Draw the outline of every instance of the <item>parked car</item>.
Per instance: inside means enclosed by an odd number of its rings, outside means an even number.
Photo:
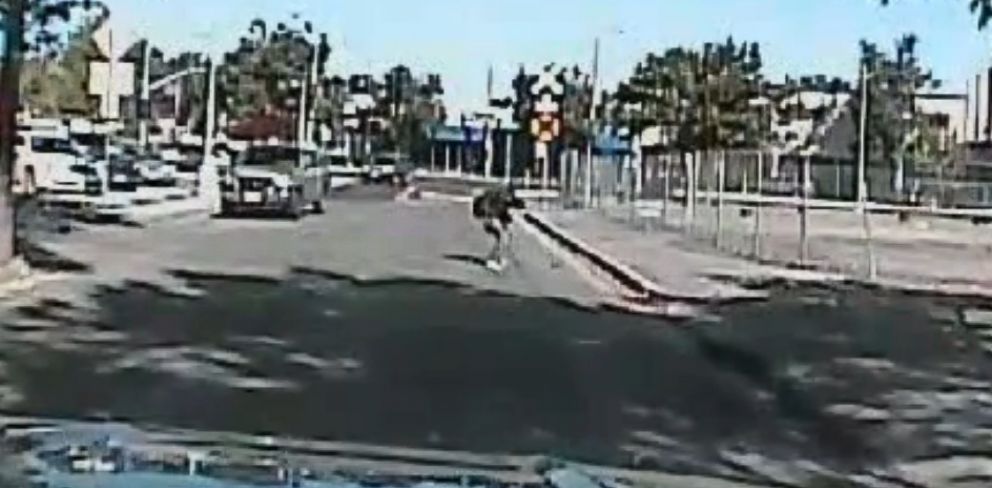
[[[378,155],[373,159],[373,163],[369,170],[368,179],[375,183],[388,182],[392,184],[401,184],[405,180],[407,175],[412,169],[412,164],[406,156],[400,153],[383,153]]]
[[[199,179],[199,170],[202,159],[202,154],[195,148],[179,145],[164,148],[161,155],[163,160],[172,167],[175,178],[176,185],[185,189],[194,190],[197,188]]]
[[[156,157],[145,157],[137,160],[135,165],[143,185],[150,186],[173,186],[176,182],[176,168],[166,163],[162,158]]]
[[[294,219],[302,216],[307,208],[317,213],[323,212],[323,201],[327,194],[329,186],[326,181],[330,174],[325,167],[317,163],[315,150],[305,148],[301,149],[290,145],[271,144],[250,147],[238,156],[222,184],[222,213],[229,214],[251,211],[261,211],[274,212]]]
[[[108,188],[113,191],[125,191],[129,192],[136,191],[138,186],[142,182],[142,178],[137,168],[135,159],[131,156],[123,155],[111,155],[108,159],[107,163]]]
[[[56,128],[31,127],[23,131],[16,142],[16,150],[17,156],[14,174],[14,191],[21,194],[34,194],[39,192],[92,194],[100,192],[102,186],[98,174],[90,168],[85,158],[64,133]]]

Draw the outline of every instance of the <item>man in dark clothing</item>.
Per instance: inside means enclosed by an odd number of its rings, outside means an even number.
[[[510,210],[516,208],[523,208],[523,202],[516,195],[512,186],[498,186],[486,190],[474,198],[472,204],[472,212],[474,217],[482,221],[484,231],[494,238],[494,245],[486,260],[486,266],[495,271],[501,271],[505,264],[505,247],[509,237],[509,229],[512,222],[512,217]]]

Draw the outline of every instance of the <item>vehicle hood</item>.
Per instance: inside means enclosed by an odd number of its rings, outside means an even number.
[[[51,175],[59,179],[64,179],[68,178],[73,179],[84,179],[84,174],[76,172],[72,170],[70,165],[54,165],[50,167],[49,171]]]
[[[243,166],[237,165],[232,167],[231,172],[236,177],[272,177],[277,175],[290,176],[294,175],[294,168],[289,165],[263,165]]]

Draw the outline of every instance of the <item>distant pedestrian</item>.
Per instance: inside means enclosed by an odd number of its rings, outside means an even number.
[[[498,272],[503,270],[505,266],[506,247],[510,236],[509,232],[512,221],[511,209],[518,208],[523,208],[523,202],[516,195],[513,186],[497,186],[484,191],[473,199],[472,206],[473,217],[481,221],[484,232],[492,237],[494,241],[493,246],[486,258],[485,264],[490,269]]]

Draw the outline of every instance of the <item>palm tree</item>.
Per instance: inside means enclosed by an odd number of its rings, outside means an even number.
[[[249,32],[253,34],[257,33],[256,46],[260,47],[266,42],[267,38],[267,24],[263,19],[257,18],[250,23]]]
[[[58,49],[49,35],[40,38],[44,45],[25,42],[25,32],[49,32],[61,30],[79,14],[96,15],[97,20],[109,18],[109,9],[99,1],[89,0],[82,2],[75,0],[3,0],[0,4],[4,9],[8,36],[3,48],[4,57],[0,67],[0,112],[0,266],[4,266],[11,262],[16,252],[15,205],[11,184],[15,156],[14,143],[16,137],[17,115],[21,102],[21,77],[25,49]]]

